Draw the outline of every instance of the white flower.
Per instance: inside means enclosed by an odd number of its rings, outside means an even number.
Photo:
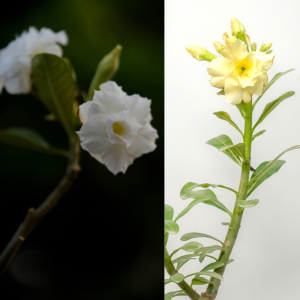
[[[151,101],[138,95],[129,96],[112,80],[100,85],[100,91],[95,91],[93,100],[82,104],[79,108],[78,115],[80,120],[83,125],[77,133],[80,138],[82,148],[87,151],[100,162],[106,165],[109,170],[114,174],[121,172],[125,173],[128,166],[133,163],[133,160],[141,155],[152,151],[156,148],[155,139],[158,138],[157,132],[150,124],[152,117],[150,111],[150,107]]]
[[[43,27],[39,32],[35,27],[30,27],[27,33],[25,30],[20,36],[8,44],[8,46],[0,51],[0,94],[4,86],[9,94],[18,94],[30,92],[31,86],[30,76],[31,66],[31,61],[34,56],[41,53],[47,53],[54,54],[61,57],[62,55],[62,49],[57,43],[64,45],[68,44],[68,38],[64,30],[57,33],[55,33],[51,30]]]

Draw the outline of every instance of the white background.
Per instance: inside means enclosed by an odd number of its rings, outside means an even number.
[[[300,2],[295,0],[275,1],[268,0],[234,1],[166,0],[165,5],[165,135],[165,202],[173,207],[176,215],[187,206],[191,199],[183,201],[179,196],[180,189],[187,182],[224,184],[238,190],[240,168],[225,155],[205,143],[210,139],[222,134],[230,136],[234,144],[241,142],[241,136],[230,124],[217,118],[212,112],[227,111],[242,130],[243,121],[236,107],[227,102],[224,96],[215,95],[219,90],[210,86],[210,76],[207,72],[208,62],[197,61],[186,51],[185,47],[191,45],[205,46],[211,52],[217,54],[213,45],[214,40],[223,43],[222,37],[224,32],[230,30],[232,17],[237,18],[244,26],[252,42],[256,42],[259,48],[262,43],[272,43],[275,56],[274,63],[268,74],[270,80],[275,74],[293,68],[297,69],[280,78],[266,93],[255,108],[254,115],[255,123],[266,104],[287,91],[295,91],[296,95],[282,102],[258,127],[256,132],[265,129],[265,133],[254,141],[251,165],[255,168],[261,163],[272,159],[285,149],[300,144]],[[224,300],[234,300],[299,299],[300,275],[300,196],[299,192],[300,180],[300,150],[294,150],[279,158],[287,161],[280,170],[253,192],[249,199],[260,199],[258,206],[245,210],[239,236],[231,257],[236,261],[228,265],[217,299]],[[178,221],[181,230],[177,235],[169,237],[168,248],[170,252],[184,244],[180,239],[183,234],[189,232],[198,232],[210,234],[224,241],[227,227],[220,224],[230,220],[228,215],[209,205],[199,204]],[[222,189],[213,189],[219,200],[232,210],[235,199],[233,193]],[[212,261],[206,258],[202,266],[197,261],[192,261],[183,266],[180,272],[186,275],[198,271]],[[206,246],[216,244],[211,240],[202,238],[197,240]],[[180,289],[174,284],[167,284],[166,292]],[[206,286],[194,286],[198,292],[204,291]],[[189,253],[180,250],[174,257]]]

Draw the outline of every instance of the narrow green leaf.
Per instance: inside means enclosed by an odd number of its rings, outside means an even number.
[[[4,130],[0,130],[0,143],[17,147],[27,150],[39,152],[47,154],[64,156],[68,157],[68,151],[54,147],[48,144],[48,142],[39,134],[33,130],[27,128],[15,127],[16,128],[11,128]]]
[[[107,82],[108,81],[114,76],[117,71],[119,67],[120,57],[120,55],[122,48],[119,44],[114,49],[103,58],[98,65],[97,69],[89,88],[88,95],[86,101],[92,100],[94,94],[94,90],[99,90],[99,86],[103,83]]]
[[[194,285],[202,285],[211,283],[212,282],[207,279],[203,277],[195,277],[194,279],[193,277],[191,284]]]
[[[216,238],[215,238],[212,236],[206,234],[194,232],[189,233],[185,234],[181,237],[182,242],[183,241],[186,241],[190,239],[195,238],[203,237],[212,239],[221,243],[222,245],[223,243],[221,241]]]
[[[184,275],[180,273],[177,273],[173,275],[170,277],[170,281],[171,280],[176,283],[179,283],[183,281],[184,279]]]
[[[213,277],[222,281],[223,281],[223,277],[219,274],[215,272],[207,271],[202,271],[197,274],[201,275],[205,275],[208,276]]]
[[[243,108],[241,104],[236,104],[238,105],[235,105],[238,109],[240,113],[244,120],[245,116],[245,113]]]
[[[174,297],[175,297],[178,292],[181,292],[181,290],[177,291],[170,292],[166,294],[165,293],[164,300],[170,300]]]
[[[173,221],[169,220],[165,220],[165,232],[169,233],[170,234],[177,234],[179,230],[179,228],[178,224]]]
[[[212,245],[214,246],[203,247],[199,248],[196,250],[195,250],[194,254],[197,254],[205,252],[207,253],[211,253],[217,250],[222,250],[222,247],[221,247],[217,245]]]
[[[219,136],[214,138],[206,142],[208,144],[218,149],[222,149],[221,148],[233,145],[233,144],[230,138],[226,135],[221,135]],[[229,150],[221,151],[225,154],[230,158],[241,167],[242,164],[238,155],[233,152],[232,150],[228,149]]]
[[[253,108],[255,107],[255,106],[264,94],[271,86],[273,84],[282,76],[296,69],[291,69],[285,72],[281,72],[276,74],[269,83],[268,83],[263,91],[262,95],[260,97],[259,96],[255,102],[254,101]]]
[[[237,125],[233,121],[228,113],[223,111],[218,112],[212,113],[214,114],[220,119],[224,120],[228,122],[230,124],[236,129],[239,131],[242,136],[243,136],[243,133],[242,132]]]
[[[179,261],[177,264],[176,270],[179,271],[180,268],[190,260],[195,260],[195,258],[191,258],[187,259],[184,259]]]
[[[233,259],[229,259],[226,264],[227,265],[233,262],[235,260]]]
[[[169,205],[165,204],[165,220],[172,220],[174,213],[174,212],[173,208]]]
[[[205,190],[190,192],[190,193],[188,197],[191,198],[197,198],[193,201],[181,212],[179,214],[175,219],[174,221],[176,221],[183,216],[192,208],[196,205],[203,202],[209,205],[211,205],[227,213],[232,217],[232,213],[225,207],[225,205],[220,202],[219,201],[211,190],[207,189]]]
[[[248,208],[253,207],[257,205],[259,201],[258,199],[253,199],[255,200],[238,200],[237,202],[239,207],[246,208]]]
[[[164,285],[165,285],[172,282],[170,279],[165,279],[164,281]]]
[[[170,255],[170,257],[171,257],[180,250],[183,250],[189,252],[193,252],[200,247],[204,246],[200,243],[196,242],[190,242],[188,243],[187,243],[181,247],[173,251]]]
[[[221,224],[225,226],[229,226],[230,224],[230,222],[222,222]]]
[[[201,272],[204,271],[206,271],[219,268],[225,265],[224,264],[224,263],[217,261],[218,262],[214,262],[209,264],[201,270]]]
[[[172,261],[174,264],[177,263],[182,262],[186,260],[190,260],[192,258],[199,256],[199,254],[186,254],[188,255],[184,255],[177,258]]]
[[[229,190],[237,194],[237,193],[238,192],[233,189],[223,185],[213,184],[207,183],[199,184],[191,182],[188,182],[188,183],[184,185],[180,192],[180,197],[184,200],[188,199],[189,198],[188,196],[190,192],[194,189],[198,187],[209,188],[207,187],[219,188],[217,187]]]
[[[65,129],[69,136],[74,134],[73,123],[73,103],[76,93],[76,86],[72,77],[72,73],[67,63],[61,58],[52,54],[43,53],[35,56],[32,61],[33,91],[38,98],[42,101],[49,111],[53,113],[55,117],[62,125]]]
[[[257,137],[263,134],[266,130],[262,130],[260,131],[254,135],[252,137],[252,141]]]
[[[245,155],[246,145],[243,143],[239,143],[239,144],[223,147],[218,150],[223,152],[228,150],[230,151],[237,155],[243,159],[245,159]]]
[[[286,152],[295,149],[299,148],[300,146],[296,146],[296,148],[292,147],[282,153],[278,156],[272,161],[267,161],[261,164],[252,175],[250,180],[248,184],[248,188],[247,195],[248,196],[264,181],[274,174],[275,173],[279,171],[279,170],[285,162],[286,161],[278,160],[278,158]]]
[[[255,129],[274,109],[282,102],[282,101],[288,98],[289,98],[295,94],[295,92],[291,91],[286,93],[285,93],[275,100],[267,104],[258,120],[257,121],[252,130],[253,133]]]

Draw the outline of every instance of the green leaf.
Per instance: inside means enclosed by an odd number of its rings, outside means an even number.
[[[262,130],[260,131],[254,135],[252,137],[252,141],[257,137],[263,134],[266,130]]]
[[[212,245],[214,246],[203,247],[199,248],[196,250],[195,250],[194,254],[197,254],[205,252],[210,253],[211,253],[217,250],[222,250],[222,247],[221,247],[217,245]]]
[[[174,213],[174,212],[173,208],[169,205],[165,204],[165,220],[172,220]]]
[[[165,279],[164,281],[164,285],[165,285],[172,282],[170,279]]]
[[[259,201],[260,200],[257,199],[253,200],[238,200],[237,202],[239,207],[246,208],[248,208],[253,207],[257,205]]]
[[[236,104],[238,105],[235,105],[238,109],[240,113],[244,120],[245,116],[245,113],[243,108],[241,104]]]
[[[237,155],[243,159],[245,159],[245,155],[246,145],[243,143],[239,143],[239,144],[223,147],[218,150],[224,152],[224,151],[228,151],[228,150]]]
[[[54,155],[58,155],[68,157],[68,151],[51,146],[43,137],[33,130],[27,128],[15,127],[4,130],[0,130],[0,143],[13,146],[18,147],[22,149],[33,151]]]
[[[188,243],[187,243],[181,247],[173,251],[170,255],[170,257],[171,257],[180,250],[183,250],[189,252],[193,252],[200,247],[204,246],[200,243],[196,242],[190,242]]]
[[[296,93],[292,91],[290,91],[280,96],[280,97],[273,101],[267,104],[261,115],[254,126],[252,130],[253,133],[255,129],[272,111],[282,102],[282,101],[294,95]]]
[[[58,121],[62,124],[69,136],[74,134],[73,123],[73,103],[76,93],[76,86],[72,77],[72,73],[69,66],[67,64],[62,58],[52,54],[43,53],[35,56],[32,61],[33,89],[36,96],[42,101],[49,111],[53,113]]]
[[[221,243],[222,245],[223,243],[221,241],[216,238],[215,238],[212,236],[206,234],[194,232],[189,233],[185,234],[181,237],[181,239],[182,241],[186,241],[193,238],[203,237],[212,239],[217,241]]]
[[[180,273],[177,273],[173,275],[170,277],[170,281],[171,280],[176,283],[179,283],[183,281],[184,279],[184,275]]]
[[[275,160],[271,161],[267,161],[259,165],[256,170],[252,175],[250,180],[248,184],[248,188],[247,195],[248,196],[264,181],[274,174],[279,171],[279,170],[285,162],[286,161],[281,160],[277,160],[277,157]]]
[[[233,145],[233,144],[230,138],[226,135],[221,135],[219,136],[214,138],[206,142],[208,144],[218,149],[222,149],[221,148]],[[241,167],[242,164],[238,155],[236,155],[233,151],[229,149],[230,150],[221,151],[225,154],[230,158]]]
[[[221,224],[225,226],[229,226],[230,224],[230,222],[222,222]]]
[[[166,294],[165,293],[164,300],[170,300],[174,297],[175,297],[177,293],[181,292],[181,290],[177,291],[170,292]]]
[[[97,69],[89,88],[88,95],[86,99],[86,101],[92,100],[94,94],[94,90],[99,90],[99,86],[103,83],[104,83],[110,80],[114,76],[117,71],[119,67],[120,57],[120,55],[122,48],[119,44],[114,49],[103,58],[98,65]]]
[[[264,94],[270,87],[271,85],[275,83],[275,81],[279,79],[282,76],[296,69],[291,69],[285,72],[281,72],[276,74],[269,83],[268,83],[263,91],[262,95],[259,97],[257,99],[253,105],[253,109],[255,106]]]
[[[211,190],[207,189],[205,190],[190,192],[190,193],[188,197],[191,198],[195,198],[195,200],[190,203],[175,219],[174,221],[176,221],[183,216],[192,208],[196,205],[203,202],[209,205],[211,205],[227,213],[232,217],[232,213],[220,202],[218,200],[215,195]]]
[[[233,122],[229,114],[223,111],[218,112],[212,113],[214,114],[220,119],[224,120],[228,122],[230,124],[241,133],[242,137],[243,135],[243,134],[241,130],[239,128],[235,123],[236,122]]]
[[[165,232],[169,233],[170,234],[177,234],[179,230],[179,228],[178,224],[173,221],[169,220],[165,220]]]
[[[188,255],[184,255],[177,258],[172,261],[174,264],[177,263],[182,262],[186,260],[190,260],[192,258],[199,256],[199,254],[186,254]]]
[[[180,268],[186,263],[190,260],[195,260],[195,258],[187,258],[189,259],[184,259],[179,261],[177,264],[176,270],[179,271]]]
[[[215,272],[207,271],[201,271],[197,274],[202,275],[204,275],[208,276],[213,277],[215,278],[223,281],[223,277],[219,274]]]
[[[202,285],[211,283],[212,282],[207,279],[203,277],[195,277],[194,279],[193,277],[191,284],[194,285]]]
[[[201,270],[201,272],[204,271],[206,271],[219,268],[225,265],[224,264],[224,263],[217,261],[218,262],[214,262],[209,264]]]
[[[219,95],[225,95],[224,89],[222,89],[216,94]]]
[[[235,260],[233,259],[229,259],[226,264],[227,265],[233,262]]]

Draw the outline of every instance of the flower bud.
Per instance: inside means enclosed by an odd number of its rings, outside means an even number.
[[[223,35],[223,39],[226,45],[227,46],[232,43],[235,43],[237,39],[235,36],[231,35],[231,33],[229,33],[225,32]]]
[[[251,45],[251,49],[252,51],[256,51],[257,47],[257,44],[256,43],[252,43]]]
[[[272,43],[267,43],[269,44],[263,44],[260,49],[261,52],[264,52],[270,49],[272,45]]]
[[[231,23],[232,35],[233,35],[238,38],[239,38],[243,35],[244,35],[246,31],[244,27],[237,19],[233,18],[231,19]]]
[[[216,56],[208,51],[207,50],[205,47],[199,46],[190,46],[186,47],[186,49],[192,56],[198,60],[202,61],[204,60],[209,62],[216,58]]]
[[[215,41],[213,44],[217,52],[221,53],[221,50],[225,49],[225,46],[220,43]]]
[[[270,54],[274,51],[272,50],[268,51],[267,50],[266,54]]]

